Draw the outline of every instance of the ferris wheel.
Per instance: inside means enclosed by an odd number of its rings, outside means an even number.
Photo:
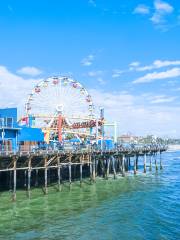
[[[80,83],[69,77],[59,76],[61,77],[51,77],[46,79],[42,81],[37,84],[29,95],[27,101],[25,105],[25,115],[32,118],[34,122],[35,127],[52,130],[56,122],[56,129],[57,127],[57,119],[60,115],[63,119],[64,126],[66,129],[76,127],[78,130],[77,123],[80,124],[86,121],[90,121],[94,119],[94,107],[91,96],[88,92]]]

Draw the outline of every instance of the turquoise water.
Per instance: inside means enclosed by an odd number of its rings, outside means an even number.
[[[17,196],[17,202],[13,204],[10,200],[10,193],[0,193],[0,239],[44,239],[109,239],[121,239],[126,240],[137,239],[168,240],[180,239],[180,152],[173,153],[164,153],[163,156],[164,169],[156,174],[154,168],[152,173],[142,174],[135,176],[131,174],[125,178],[103,180],[99,179],[96,184],[92,185],[86,180],[81,189],[78,183],[73,183],[71,192],[69,190],[68,185],[64,185],[62,192],[56,192],[55,186],[50,188],[48,196],[44,196],[40,188],[32,191],[31,199],[27,199],[25,191],[18,191]]]

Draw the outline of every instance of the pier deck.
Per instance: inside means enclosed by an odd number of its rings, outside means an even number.
[[[0,152],[0,180],[1,188],[6,190],[11,189],[12,191],[12,199],[16,201],[16,189],[21,188],[26,189],[28,197],[30,197],[31,191],[31,187],[43,186],[43,190],[46,195],[48,192],[48,185],[52,182],[57,182],[58,189],[60,192],[63,181],[68,181],[71,189],[72,180],[79,179],[81,186],[83,181],[83,177],[89,177],[91,182],[95,182],[97,176],[101,176],[107,180],[111,172],[115,179],[117,174],[121,174],[123,178],[132,167],[135,175],[138,170],[138,160],[140,156],[143,157],[144,174],[146,171],[146,165],[149,160],[149,170],[152,171],[152,166],[153,162],[157,172],[158,168],[162,169],[162,162],[161,153],[167,150],[167,147],[160,146],[158,147],[125,148],[121,148],[105,151],[90,149],[85,149],[74,151],[49,151],[45,150],[28,152],[29,151],[13,152]],[[159,167],[157,166],[159,161]]]

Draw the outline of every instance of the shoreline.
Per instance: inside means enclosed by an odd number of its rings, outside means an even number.
[[[169,147],[168,148],[167,152],[174,151],[180,151],[180,144],[174,144],[176,145],[171,144],[167,146]]]

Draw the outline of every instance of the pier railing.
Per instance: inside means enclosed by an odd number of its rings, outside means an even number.
[[[69,149],[60,149],[62,150],[56,149],[52,149],[48,148],[44,149],[37,149],[29,147],[30,148],[24,147],[26,148],[21,147],[20,149],[14,150],[10,150],[4,146],[3,148],[1,145],[0,152],[0,156],[9,156],[16,155],[20,156],[29,155],[42,155],[61,154],[65,154],[72,153],[70,154],[90,153],[102,154],[111,153],[129,153],[127,154],[135,153],[142,154],[150,152],[162,152],[167,150],[169,146],[161,145],[152,146],[130,147],[126,147],[122,146],[109,149],[103,149],[95,147],[88,145],[89,146]]]

